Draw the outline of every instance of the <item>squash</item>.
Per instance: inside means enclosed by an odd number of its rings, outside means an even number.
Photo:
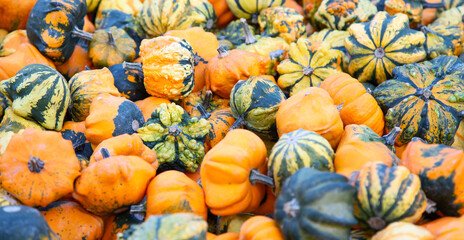
[[[52,240],[59,239],[56,235],[51,229],[48,225],[47,222],[37,209],[27,206],[22,205],[18,206],[6,206],[0,207],[0,237],[11,240],[21,240],[25,239],[36,240]]]
[[[176,170],[184,172],[195,172],[202,160],[205,153],[204,144],[205,140],[211,126],[206,119],[201,119],[197,117],[190,117],[184,109],[174,103],[167,104],[163,103],[153,111],[151,118],[136,132],[147,146],[156,152],[159,165],[158,173],[168,170]]]
[[[12,103],[11,100],[6,97],[5,94],[1,93],[1,89],[0,92],[0,120],[4,118],[3,117],[5,113],[5,111],[11,104]]]
[[[128,211],[124,211],[126,212],[119,213],[114,215],[112,215],[105,220],[105,224],[104,225],[105,227],[103,236],[102,240],[116,240],[118,234],[122,234],[132,225],[139,224],[143,222],[143,215],[141,219],[138,214],[132,214]]]
[[[242,227],[243,223],[254,216],[256,216],[254,214],[246,213],[239,213],[239,214],[227,216],[222,216],[218,217],[217,224],[217,228],[215,232],[218,234],[221,234],[229,232],[237,233],[237,235],[240,231],[241,226]]]
[[[464,223],[464,217],[444,217],[437,219],[422,225],[421,226],[427,229],[434,236],[436,240],[447,240],[458,239],[463,236],[464,230],[462,227]]]
[[[235,18],[234,14],[230,10],[227,3],[227,0],[208,0],[213,6],[214,9],[217,17],[217,24],[216,22],[217,27],[222,28],[223,28],[227,25]]]
[[[85,136],[85,121],[79,122],[66,121],[63,125],[63,127],[61,130],[61,134],[64,139],[71,140],[74,151],[80,162],[81,171],[88,166],[89,161],[88,161],[92,154],[93,150],[90,143]]]
[[[324,27],[319,25],[319,22],[315,20],[315,15],[317,11],[323,0],[303,0],[302,3],[302,5],[304,9],[304,14],[306,22],[308,22],[312,28],[319,29],[323,29]]]
[[[394,79],[388,81],[381,84],[374,90],[373,95],[385,113],[386,127],[386,131],[390,132],[393,127],[398,126],[403,130],[396,141],[396,146],[402,146],[406,144],[414,137],[420,137],[430,143],[452,144],[454,136],[462,116],[458,113],[464,110],[462,94],[464,87],[462,80],[464,76],[464,69],[460,68],[463,63],[454,56],[441,56],[429,61],[397,67],[393,71]]]
[[[208,0],[190,0],[190,2],[192,9],[192,13],[191,18],[194,18],[192,26],[195,27],[197,26],[209,32],[211,32],[215,26],[217,19],[217,18],[214,7],[213,6]]]
[[[83,39],[79,39],[77,43],[74,48],[73,52],[69,59],[65,62],[56,66],[56,68],[66,79],[70,79],[76,74],[85,70],[93,69],[94,67],[92,62],[88,55],[88,44],[87,40]]]
[[[304,10],[302,6],[299,4],[303,2],[298,0],[298,2],[295,0],[286,0],[283,6],[286,7],[291,8],[296,10],[299,14],[304,15]]]
[[[335,150],[343,134],[343,123],[339,113],[327,91],[316,87],[310,87],[300,91],[296,94],[292,96],[282,103],[276,115],[276,122],[277,132],[279,136],[297,130],[301,128],[305,130],[313,131],[319,134],[327,140],[328,140],[332,148]]]
[[[16,30],[6,35],[2,43],[0,40],[0,80],[4,80],[12,77],[23,68],[28,65],[33,64],[41,64],[49,66],[55,68],[53,62],[42,55],[29,41],[25,30]]]
[[[84,24],[84,17],[87,11],[87,5],[85,0],[40,0],[35,4],[30,13],[26,28],[28,37],[31,43],[45,56],[60,64],[66,62],[73,52],[75,46],[80,37],[91,41],[92,35],[81,30]]]
[[[235,123],[230,127],[233,129],[246,124],[249,129],[260,132],[271,132],[275,124],[275,117],[280,105],[286,98],[284,94],[276,84],[269,80],[258,77],[251,77],[247,80],[238,81],[233,88],[230,95],[230,106],[233,114],[236,119]]]
[[[265,216],[254,216],[244,222],[240,230],[239,239],[247,240],[249,239],[258,240],[262,239],[263,240],[268,239],[281,240],[285,240],[280,229],[275,220]]]
[[[91,105],[94,99],[99,95],[103,93],[107,93],[113,96],[117,97],[121,96],[118,90],[115,86],[113,76],[108,68],[102,68],[104,69],[89,70],[80,72],[74,75],[69,81],[69,86],[72,100],[72,104],[71,113],[73,120],[78,121],[84,121],[88,117]]]
[[[82,173],[80,177],[76,181],[73,196],[85,209],[94,214],[102,216],[119,212],[126,209],[128,206],[139,203],[143,198],[150,180],[155,176],[156,170],[154,167],[138,156],[110,156],[106,149],[102,148],[104,159],[89,165]],[[122,192],[126,194],[119,194]]]
[[[30,128],[26,128],[21,134],[17,134],[13,136],[0,160],[0,167],[2,187],[25,205],[32,206],[40,206],[44,207],[51,203],[72,192],[74,180],[80,175],[79,171],[80,167],[71,142],[64,139],[59,132],[42,130]]]
[[[339,55],[341,56],[342,62],[342,68],[346,73],[350,58],[348,55],[348,51],[345,47],[345,39],[351,35],[347,31],[333,30],[326,28],[320,31],[312,33],[308,38],[314,45],[320,44],[320,45],[328,47],[329,49],[333,49],[339,51]]]
[[[132,101],[136,101],[145,99],[150,96],[146,91],[145,87],[143,83],[143,79],[135,72],[124,69],[124,64],[114,64],[107,69],[112,73],[114,80],[114,85],[118,90],[121,94],[123,96]]]
[[[219,109],[223,109],[229,107],[229,99],[224,99],[215,94],[210,90],[206,90],[205,88],[199,91],[194,92],[182,100],[182,106],[187,112],[191,116],[195,116],[207,118],[209,117],[207,115],[214,111]],[[207,113],[202,114],[203,109]],[[200,110],[198,104],[202,106]]]
[[[230,9],[237,18],[251,19],[252,24],[256,24],[258,20],[257,21],[258,16],[262,10],[272,7],[277,6],[282,6],[285,2],[285,0],[259,0],[255,1],[239,0],[227,0],[227,3]]]
[[[264,185],[259,183],[264,183],[272,185],[272,179],[262,175],[266,173],[267,164],[266,161],[266,148],[263,142],[257,135],[250,131],[241,129],[235,129],[228,132],[225,138],[207,152],[202,162],[200,173],[202,186],[205,193],[205,197],[206,203],[212,213],[219,216],[233,215],[242,212],[251,212],[258,208],[261,201],[265,193]],[[221,194],[216,193],[221,192]]]
[[[405,222],[394,222],[389,225],[383,230],[376,233],[370,240],[393,240],[397,239],[412,240],[432,240],[436,238],[432,235],[429,231],[423,227],[415,225],[411,223]]]
[[[102,0],[86,0],[87,6],[87,13],[90,13],[95,11],[99,5],[101,1]]]
[[[141,10],[144,1],[142,0],[100,0],[100,3],[97,10],[95,17],[95,22],[101,21],[103,18],[103,14],[105,11],[112,10],[118,10],[131,15],[135,17]]]
[[[348,51],[351,58],[348,68],[348,73],[361,82],[371,81],[379,84],[392,77],[392,72],[395,67],[424,60],[427,55],[424,48],[425,36],[423,33],[409,28],[409,22],[408,18],[405,14],[399,13],[393,16],[389,16],[387,12],[382,11],[377,13],[371,21],[366,23],[354,23],[347,29],[351,36],[345,39],[345,46]]]
[[[258,17],[258,21],[262,35],[269,36],[277,36],[281,37],[289,43],[294,42],[299,38],[305,33],[304,17],[298,13],[295,9],[284,7],[279,6],[268,8],[263,10]]]
[[[85,239],[92,240],[101,239],[103,232],[103,220],[99,217],[85,211],[78,203],[70,201],[58,201],[51,204],[44,208],[39,208],[41,213],[47,221],[48,224],[60,239],[76,239],[74,240]]]
[[[36,4],[37,0],[29,0],[25,1],[2,1],[0,4],[0,29],[5,29],[10,32],[19,29],[25,29],[31,11],[34,5]]]
[[[284,134],[279,138],[278,142],[274,145],[270,154],[268,163],[269,175],[271,175],[274,180],[274,187],[273,192],[277,195],[279,194],[286,179],[287,179],[298,170],[304,167],[310,167],[322,171],[334,171],[333,161],[335,156],[334,151],[327,140],[315,132],[302,129],[299,129],[294,131]]]
[[[245,42],[246,36],[245,29],[240,19],[237,19],[232,21],[228,24],[226,28],[222,29],[217,33],[216,34],[217,38],[221,40],[228,40],[234,47],[242,44]],[[259,32],[258,28],[252,25],[248,25],[248,27],[250,34],[254,36],[255,35]]]
[[[347,1],[333,0],[325,0],[321,2],[314,16],[315,21],[322,26],[327,27],[332,30],[346,30],[351,24],[356,23],[363,22],[367,22],[371,20],[377,12],[377,8],[368,0],[351,0]]]
[[[427,203],[425,195],[421,188],[421,182],[418,176],[411,173],[405,166],[396,166],[390,167],[380,162],[369,162],[364,165],[355,179],[355,187],[357,191],[355,199],[354,209],[354,213],[363,228],[370,228],[376,230],[381,230],[391,223],[399,221],[413,223],[419,220],[425,210]]]
[[[288,90],[291,97],[307,87],[316,87],[319,83],[332,74],[342,71],[341,66],[342,56],[342,52],[328,47],[322,46],[318,43],[314,43],[305,38],[299,38],[296,43],[292,43],[288,54],[289,58],[284,60],[277,66],[277,70],[280,75],[278,79],[278,84],[280,88]]]
[[[350,227],[357,223],[353,213],[353,206],[355,190],[344,176],[335,173],[327,172],[321,172],[315,169],[304,167],[295,172],[284,184],[282,191],[277,199],[275,207],[275,219],[282,230],[283,236],[287,239],[348,239],[350,235]]]
[[[443,4],[442,1],[429,1],[425,0],[421,1],[409,0],[404,1],[392,0],[385,0],[383,1],[379,1],[384,3],[383,9],[391,15],[394,15],[398,13],[402,13],[408,16],[410,23],[411,27],[416,27],[421,21],[422,14],[425,9],[436,8],[443,8]]]
[[[217,235],[213,240],[239,240],[239,234],[234,232],[227,232],[229,233],[225,233]],[[207,240],[209,240],[208,237]]]
[[[211,127],[207,136],[206,135],[205,148],[206,152],[213,147],[219,143],[226,135],[228,131],[232,126],[236,120],[233,115],[231,108],[222,108],[224,109],[219,109],[212,111],[208,120],[209,124],[210,122]]]
[[[169,100],[162,98],[155,97],[151,96],[152,97],[148,97],[142,100],[136,101],[135,103],[141,110],[143,114],[146,123],[151,117],[152,112],[163,103],[167,104],[171,103]]]

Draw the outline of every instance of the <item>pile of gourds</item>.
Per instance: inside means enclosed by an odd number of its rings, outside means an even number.
[[[464,232],[464,124],[464,0],[384,0],[255,0],[5,0],[0,3],[0,167],[0,239],[102,239],[106,240],[183,239],[231,240],[236,239],[411,239],[463,239]]]

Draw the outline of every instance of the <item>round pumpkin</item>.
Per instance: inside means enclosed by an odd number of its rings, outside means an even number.
[[[263,240],[268,239],[281,240],[285,240],[280,229],[275,220],[265,216],[254,216],[249,219],[243,223],[242,227],[240,228],[239,239],[244,240]]]
[[[187,111],[190,116],[196,116],[206,118],[214,111],[219,109],[223,109],[229,107],[229,99],[224,99],[215,94],[210,90],[203,89],[200,91],[194,92],[182,100],[182,107]],[[203,108],[198,107],[198,103]]]
[[[205,147],[206,151],[207,151],[219,143],[226,135],[230,128],[234,123],[236,121],[230,108],[224,108],[222,109],[218,109],[212,112],[210,117],[208,118],[209,124],[210,122],[211,127],[207,136],[206,135]]]
[[[251,19],[252,23],[256,24],[258,20],[257,19],[261,11],[270,7],[276,6],[280,6],[284,4],[286,0],[259,0],[255,1],[239,0],[227,0],[227,4],[236,17],[240,18]]]
[[[118,234],[122,234],[132,225],[139,224],[143,222],[143,215],[140,219],[138,214],[132,214],[128,211],[124,211],[124,212],[113,215],[112,215],[105,220],[105,225],[104,223],[105,228],[104,233],[102,240],[115,240],[118,238]]]

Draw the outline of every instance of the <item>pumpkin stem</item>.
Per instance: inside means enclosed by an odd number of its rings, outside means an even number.
[[[213,28],[214,24],[214,20],[212,19],[208,19],[206,23],[205,30],[209,31]]]
[[[443,8],[445,7],[443,2],[437,3],[433,3],[423,2],[422,5],[423,5],[423,9],[430,8]]]
[[[131,205],[129,213],[131,214],[143,213],[142,214],[146,213],[147,208],[146,205],[147,204],[139,204],[137,205]]]
[[[207,90],[206,89],[205,94],[202,105],[205,109],[207,109],[211,107],[212,93],[212,91],[211,90]]]
[[[395,126],[391,131],[391,132],[384,136],[383,137],[385,140],[385,144],[391,146],[393,146],[396,140],[396,139],[401,132],[403,130],[399,127]]]
[[[111,156],[109,152],[106,148],[101,148],[100,151],[102,155],[103,159],[108,158]]]
[[[229,53],[224,46],[220,45],[222,46],[219,46],[217,50],[219,53],[218,58],[223,58],[229,55]]]
[[[384,228],[386,225],[385,221],[382,218],[378,217],[371,217],[367,222],[370,227],[376,230],[380,230]]]
[[[290,201],[285,203],[283,207],[284,212],[286,213],[287,217],[294,218],[295,218],[300,211],[300,206],[296,198],[294,198]]]
[[[311,66],[307,66],[303,68],[303,74],[306,76],[311,76],[315,69],[310,67]]]
[[[116,46],[116,43],[113,35],[111,31],[109,31],[107,32],[108,36],[108,43],[113,46]]]
[[[234,130],[232,129],[236,129],[244,125],[245,124],[245,120],[243,116],[240,116],[228,130],[229,131]]]
[[[71,35],[72,37],[76,37],[84,39],[90,41],[93,39],[93,34],[86,32],[80,29],[79,29],[76,25],[72,31],[71,30]]]
[[[85,66],[85,70],[91,70],[91,68],[89,68],[86,64]]]
[[[379,47],[375,49],[374,54],[376,58],[383,58],[385,56],[385,52],[384,48],[380,47]]]
[[[169,131],[169,135],[176,137],[181,133],[181,131],[178,125],[173,125],[168,128]]]
[[[343,109],[344,102],[340,103],[342,104],[336,105],[337,110],[340,111]]]
[[[201,118],[207,119],[212,116],[211,115],[207,110],[206,110],[202,104],[198,103],[199,104],[196,104],[195,108],[200,112],[201,116]]]
[[[280,49],[276,50],[275,50],[269,53],[270,59],[272,60],[277,59],[281,59],[279,58],[283,57],[283,55],[285,52],[284,50]]]
[[[249,179],[252,185],[256,184],[257,183],[261,183],[263,184],[271,187],[274,188],[274,183],[273,178],[270,177],[266,175],[262,174],[256,169],[252,169],[249,176]]]
[[[43,168],[45,163],[39,158],[34,156],[31,156],[28,162],[28,167],[31,172],[33,172],[40,173]]]
[[[252,44],[258,41],[256,39],[251,32],[247,23],[246,19],[242,18],[240,20],[245,33],[245,44],[250,45],[248,44]]]
[[[436,203],[428,198],[427,197],[427,202],[425,212],[429,214],[433,213],[437,211]]]
[[[123,68],[126,70],[131,71],[135,71],[140,80],[144,78],[144,76],[142,64],[138,63],[132,63],[124,61],[123,64]]]

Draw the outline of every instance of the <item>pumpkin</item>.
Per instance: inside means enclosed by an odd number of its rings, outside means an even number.
[[[105,30],[96,30],[94,34],[92,39],[89,44],[89,56],[91,59],[93,64],[98,68],[108,67],[117,64],[122,63],[126,61],[130,62],[134,60],[136,55],[136,50],[135,52],[136,45],[135,41],[122,29],[121,29],[114,26],[110,28]]]
[[[298,2],[294,0],[286,0],[283,6],[286,7],[294,9],[300,14],[303,16],[304,14],[304,10],[302,6],[299,4],[303,1],[298,1]]]
[[[96,13],[95,20],[96,22],[101,20],[103,17],[103,13],[104,11],[113,10],[118,10],[130,15],[135,16],[140,12],[143,5],[144,0],[101,0]]]
[[[119,233],[122,234],[132,225],[137,224],[139,224],[143,222],[143,217],[142,219],[138,218],[138,215],[134,214],[132,214],[128,211],[124,211],[126,212],[119,213],[111,216],[105,220],[105,224],[104,225],[105,227],[103,236],[102,240],[116,240]]]
[[[259,0],[255,1],[239,0],[227,0],[227,3],[230,9],[237,18],[251,19],[252,23],[256,25],[258,16],[262,10],[272,7],[277,6],[282,6],[285,2],[285,0]]]
[[[322,30],[311,34],[308,38],[312,43],[317,44],[328,47],[330,49],[334,49],[340,51],[339,55],[341,56],[342,62],[342,67],[345,72],[347,70],[350,58],[348,55],[348,52],[345,47],[345,39],[351,35],[347,31],[333,30],[326,28]]]
[[[421,182],[418,176],[412,173],[404,166],[396,166],[390,167],[380,162],[369,162],[364,165],[355,179],[355,187],[357,191],[355,199],[354,212],[362,227],[377,230],[381,230],[391,223],[398,221],[413,223],[419,220],[426,207],[426,198],[424,193],[421,189]]]
[[[178,171],[170,170],[157,175],[150,183],[147,190],[146,219],[153,215],[159,215],[177,213],[191,213],[202,217],[206,222],[207,218],[207,208],[205,203],[203,190],[197,183],[189,178],[184,174]]]
[[[408,0],[404,1],[392,0],[385,0],[379,2],[383,2],[383,9],[391,15],[397,14],[398,13],[402,13],[408,16],[410,21],[410,25],[413,27],[417,26],[421,21],[422,14],[424,9],[431,8],[442,8],[443,4],[438,2],[442,1],[435,1],[436,3],[430,3],[426,1],[422,1]]]
[[[6,206],[0,207],[0,235],[3,238],[13,240],[21,240],[25,239],[36,240],[54,240],[58,238],[48,225],[47,222],[37,209],[27,206],[21,205],[19,206]]]
[[[277,196],[279,194],[283,185],[284,181],[301,168],[305,167],[309,167],[323,171],[334,171],[333,161],[335,155],[333,150],[328,141],[317,133],[301,129],[296,130],[282,135],[272,149],[269,159],[268,165],[269,173],[274,180],[274,192]]]
[[[310,23],[310,25],[314,28],[319,29],[323,29],[324,27],[319,25],[319,22],[315,20],[315,15],[317,11],[323,0],[303,0],[302,3],[303,9],[304,7],[304,12],[305,20]]]
[[[421,226],[427,229],[434,236],[436,240],[447,240],[458,239],[463,235],[464,231],[462,227],[463,225],[464,217],[444,217],[437,219],[422,225]]]
[[[29,41],[25,30],[17,30],[8,34],[0,44],[0,80],[4,80],[12,77],[19,71],[24,67],[31,64],[40,64],[47,65],[54,68],[55,67],[52,61],[43,56]]]
[[[340,116],[343,122],[344,126],[352,124],[363,125],[370,127],[373,131],[379,135],[383,135],[385,120],[381,109],[372,95],[367,92],[365,88],[358,80],[353,78],[348,74],[340,72],[333,74],[326,78],[324,80],[320,86],[322,89],[326,90],[334,101],[335,105],[340,106],[341,104]]]
[[[128,135],[130,134],[125,134],[113,137],[112,137],[103,141],[95,148],[94,152],[90,158],[90,164],[103,160],[105,158],[102,153],[101,149],[105,148],[111,156],[119,156],[123,155],[128,156],[137,156],[143,159],[148,163],[152,164],[153,167],[157,168],[158,164],[156,161],[156,153],[149,148],[143,144],[143,142],[140,137],[136,134]]]
[[[63,63],[71,56],[79,38],[91,40],[91,34],[81,30],[84,24],[84,17],[87,11],[87,5],[85,0],[39,0],[32,9],[26,26],[28,38],[33,45],[37,47],[42,54],[56,62]]]
[[[145,121],[149,121],[147,120],[151,118],[151,115],[155,109],[161,105],[163,103],[167,104],[172,103],[168,100],[163,98],[153,97],[152,96],[135,102],[136,104],[141,110],[143,114]]]
[[[219,109],[211,112],[211,116],[208,118],[209,124],[210,122],[211,127],[207,136],[206,135],[205,147],[206,151],[207,151],[219,143],[226,135],[228,131],[232,126],[236,120],[233,115],[231,108],[225,108]]]
[[[216,25],[220,28],[223,28],[231,22],[235,17],[235,16],[229,8],[227,2],[227,0],[208,0],[213,6],[214,9],[217,17],[217,21]]]
[[[132,226],[117,240],[127,240],[150,239],[156,239],[154,238],[165,239],[190,240],[202,240],[206,239],[207,226],[207,222],[203,220],[200,216],[188,213],[179,213],[175,214],[171,214],[152,216],[147,219],[144,223]]]
[[[289,43],[294,42],[305,33],[304,17],[298,13],[295,9],[284,7],[279,6],[268,8],[263,10],[258,17],[258,22],[260,26],[260,29],[263,35],[272,36],[279,36],[286,40],[288,44]]]
[[[314,18],[319,24],[333,30],[346,30],[350,25],[354,23],[365,22],[369,21],[377,12],[377,8],[368,0],[351,0],[347,1],[333,0],[323,0],[315,13]]]
[[[282,89],[286,89],[290,94],[292,96],[304,89],[308,87],[313,87],[318,86],[319,83],[332,74],[337,72],[341,72],[341,62],[342,52],[328,47],[321,47],[319,43],[314,43],[305,38],[301,38],[296,41],[298,42],[290,44],[290,49],[288,55],[289,58],[284,60],[277,66],[277,70],[280,75],[278,79],[278,84]]]
[[[118,90],[115,86],[114,82],[114,78],[112,74],[108,68],[102,68],[104,69],[89,70],[80,72],[75,75],[70,79],[69,84],[70,91],[72,100],[72,104],[71,113],[73,120],[78,121],[84,121],[89,114],[91,104],[95,98],[99,95],[103,93],[107,93],[117,97],[121,96]]]
[[[204,70],[209,61],[214,57],[218,55],[217,49],[219,46],[217,39],[212,33],[206,32],[200,27],[194,27],[184,30],[172,30],[165,33],[164,36],[172,36],[181,38],[187,41],[191,45],[194,56],[194,73],[195,85],[192,92],[196,92],[202,90],[205,85],[205,79]],[[196,0],[199,1],[207,1],[205,0]]]
[[[144,124],[144,118],[142,113],[135,103],[122,97],[116,97],[107,93],[103,93],[95,97],[91,104],[89,114],[85,121],[85,125],[86,129],[85,134],[87,138],[91,143],[94,148],[96,146],[104,140],[112,137],[124,134],[132,134],[136,132],[138,128]]]
[[[23,203],[30,206],[46,206],[51,203],[72,192],[74,180],[79,176],[80,167],[71,142],[64,139],[59,132],[50,131],[46,131],[30,128],[26,128],[21,134],[17,134],[12,137],[0,161],[0,167],[2,187]]]
[[[191,93],[191,94],[182,100],[182,106],[187,112],[191,116],[201,116],[208,119],[208,116],[203,116],[198,106],[198,104],[202,106],[202,110],[206,111],[207,114],[203,114],[203,115],[207,115],[212,112],[216,110],[225,108],[229,107],[229,99],[224,99],[215,94],[210,90],[203,89],[199,91]]]
[[[429,231],[423,227],[419,226],[406,222],[394,222],[387,227],[381,231],[378,232],[370,239],[375,240],[392,240],[396,239],[413,240],[432,240],[436,238],[432,235]]]
[[[248,239],[255,239],[257,240],[262,239],[266,239],[285,240],[280,229],[276,222],[272,219],[268,217],[264,216],[254,216],[243,223],[242,227],[241,227],[239,235],[239,239],[247,240]]]
[[[265,190],[263,182],[272,185],[272,180],[260,175],[265,173],[267,167],[266,158],[266,149],[264,144],[260,138],[251,131],[240,129],[235,129],[228,132],[225,138],[207,152],[203,160],[200,171],[201,177],[201,181],[205,196],[206,203],[212,213],[219,216],[233,215],[242,212],[250,212],[256,209],[264,196]],[[221,194],[216,193],[221,192]]]
[[[399,164],[400,161],[393,151],[395,150],[393,146],[396,138],[402,129],[396,128],[387,135],[381,137],[371,129],[364,125],[360,125],[350,124],[352,125],[347,125],[337,148],[334,161],[335,172],[343,175],[350,179],[353,172],[360,170],[365,163],[373,161],[379,161],[389,166],[393,166]]]
[[[92,240],[101,239],[103,232],[103,220],[99,217],[87,212],[77,203],[70,201],[58,201],[51,204],[44,208],[39,208],[40,212],[45,218],[50,227],[60,239],[87,239]]]
[[[418,175],[421,181],[423,189],[428,199],[436,203],[437,209],[444,214],[450,216],[461,216],[464,212],[461,185],[459,182],[462,176],[463,161],[464,151],[452,147],[440,144],[428,144],[422,141],[418,138],[413,138],[404,151],[401,158],[401,164],[408,168],[411,172]]]
[[[281,192],[277,199],[275,207],[275,219],[282,230],[283,236],[287,239],[348,239],[350,234],[350,227],[357,223],[353,213],[353,205],[355,189],[349,184],[347,179],[341,175],[329,172],[322,172],[315,169],[304,167],[297,171],[285,182]]]
[[[75,46],[72,54],[69,59],[65,62],[61,64],[56,66],[56,68],[66,79],[70,79],[76,74],[80,72],[94,68],[93,64],[91,60],[88,55],[88,45],[87,40],[83,39],[79,39],[79,40]]]
[[[233,114],[236,119],[234,125],[230,128],[233,129],[245,124],[249,129],[260,132],[270,132],[275,125],[275,117],[280,105],[286,98],[284,94],[276,84],[269,80],[258,77],[251,77],[247,80],[238,82],[233,88],[230,95],[230,106]]]
[[[266,63],[260,55],[256,53],[236,49],[229,51],[225,50],[223,47],[219,47],[218,50],[219,54],[211,59],[208,63],[205,69],[205,82],[207,90],[210,90],[222,98],[229,99],[230,97],[231,91],[235,84],[240,80],[245,80],[252,76],[257,76],[265,73],[263,67]]]
[[[0,29],[5,29],[8,31],[13,31],[19,29],[25,29],[32,8],[36,4],[37,0],[28,0],[20,2],[14,1],[2,1],[0,4],[0,12],[2,13],[0,19]]]
[[[146,92],[145,87],[143,83],[143,79],[135,72],[124,69],[124,64],[115,64],[108,68],[112,74],[114,79],[114,85],[118,90],[121,94],[123,96],[132,101],[136,101],[145,99],[145,98],[149,97],[148,93]]]
[[[156,152],[159,165],[158,171],[161,172],[172,169],[184,172],[195,172],[202,160],[205,153],[204,144],[205,140],[210,128],[208,121],[197,117],[190,117],[184,109],[174,103],[167,104],[163,103],[154,110],[151,117],[137,132],[145,144]]]
[[[243,44],[245,41],[245,35],[246,35],[245,31],[246,31],[240,19],[237,19],[232,21],[228,24],[226,28],[220,30],[217,34],[217,38],[223,40],[227,40],[231,42],[233,46]],[[248,25],[248,29],[249,29],[251,35],[253,35],[253,36],[259,32],[259,29],[252,25]]]
[[[464,75],[464,70],[460,66],[464,64],[454,56],[441,56],[430,61],[402,66],[395,68],[393,72],[394,79],[388,81],[381,84],[374,90],[373,95],[385,113],[386,127],[388,133],[393,127],[398,126],[403,130],[396,141],[396,146],[402,146],[406,144],[414,137],[420,137],[430,143],[452,144],[454,136],[459,124],[461,118],[459,112],[464,110],[463,98],[461,97],[464,86],[462,82]]]
[[[292,132],[301,128],[306,130],[313,131],[319,134],[327,140],[328,140],[333,149],[336,148],[343,134],[343,124],[339,113],[327,91],[316,87],[310,87],[300,91],[282,103],[276,115],[276,123],[278,135],[281,136],[286,133]]]
[[[213,240],[239,240],[239,234],[234,232],[227,232],[229,233],[225,233],[217,235]],[[209,240],[208,238],[207,240]]]
[[[72,142],[72,145],[76,155],[79,158],[81,170],[88,166],[88,161],[92,154],[93,150],[90,143],[85,136],[85,121],[79,122],[66,121],[63,125],[63,127],[61,130],[61,134],[63,138]]]
[[[222,216],[218,217],[217,224],[217,228],[215,232],[218,234],[220,234],[228,232],[239,233],[243,223],[254,216],[254,214],[246,213],[239,213],[239,214],[227,216]]]
[[[345,39],[345,46],[348,51],[351,58],[348,68],[348,73],[361,82],[369,81],[381,83],[392,77],[392,72],[395,67],[424,60],[427,55],[424,48],[425,36],[423,33],[409,28],[409,21],[407,16],[401,13],[396,14],[390,17],[387,12],[382,11],[377,13],[371,21],[366,23],[354,23],[347,29],[351,36]]]
[[[193,22],[192,26],[197,26],[202,28],[207,31],[212,31],[215,26],[217,19],[217,18],[214,7],[213,6],[208,0],[190,0],[191,8],[192,6],[192,11],[191,18],[193,18]]]
[[[54,68],[40,64],[31,64],[23,68],[13,77],[7,80],[4,80],[5,84],[4,94],[13,101],[12,105],[12,109],[17,115],[27,119],[36,121],[45,128],[59,131],[62,127],[67,108],[71,103],[70,91],[67,83],[63,76],[57,72]]]
[[[89,165],[82,173],[80,177],[76,180],[75,187],[73,194],[73,198],[80,202],[85,209],[92,213],[99,215],[106,215],[120,211],[133,204],[136,204],[143,200],[149,181],[156,175],[156,169],[151,165],[141,158],[137,156],[110,156],[106,149],[102,148],[104,159]],[[123,192],[126,194],[119,194]]]
[[[458,149],[464,150],[464,125],[462,119],[458,127],[458,128],[454,137],[454,141],[452,145],[450,145]]]

